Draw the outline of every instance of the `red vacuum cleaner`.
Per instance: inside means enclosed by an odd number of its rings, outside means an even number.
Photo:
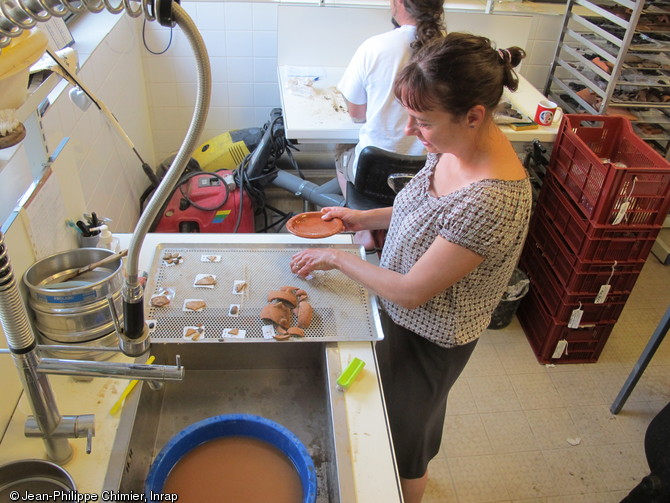
[[[218,233],[255,233],[254,211],[251,199],[247,193],[236,186],[232,173],[229,169],[213,172],[193,171],[183,176],[171,197],[159,216],[153,232],[183,232]]]

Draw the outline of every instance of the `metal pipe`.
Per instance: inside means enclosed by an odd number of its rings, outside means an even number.
[[[53,433],[57,430],[62,419],[51,387],[47,375],[37,373],[38,358],[33,350],[27,353],[21,354],[12,353],[13,359],[33,414],[33,419],[40,429],[48,458],[57,463],[66,463],[72,456],[73,452],[72,447],[67,439],[60,436],[53,436]]]
[[[122,378],[142,380],[182,380],[184,376],[184,369],[179,363],[175,366],[167,365],[153,365],[129,363],[70,360],[51,358],[41,358],[38,363],[37,372],[49,374],[62,375],[116,378]]]
[[[0,321],[12,356],[25,392],[37,423],[44,435],[44,444],[49,458],[60,463],[66,462],[72,455],[72,448],[66,439],[50,437],[51,432],[55,431],[61,419],[54,395],[47,377],[37,373],[36,340],[28,316],[26,308],[20,296],[4,240],[4,234],[0,231]]]

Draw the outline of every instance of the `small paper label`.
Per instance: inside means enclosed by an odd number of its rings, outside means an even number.
[[[563,339],[564,340],[559,340],[557,344],[554,352],[552,356],[552,359],[557,359],[562,357],[564,353],[567,353],[567,348],[568,344],[567,340]]]
[[[202,288],[213,289],[216,284],[216,275],[208,274],[197,274],[194,280],[193,287],[196,288]]]
[[[611,285],[607,284],[601,286],[597,295],[594,302],[596,304],[602,304],[605,302],[611,288]]]
[[[275,334],[274,327],[271,325],[263,325],[262,330],[262,334],[264,339],[270,339],[274,338]]]
[[[568,323],[568,328],[575,329],[579,328],[579,325],[581,321],[581,319],[583,315],[583,310],[578,308],[572,311],[569,322]]]
[[[221,338],[229,338],[244,339],[246,334],[246,330],[235,328],[227,328],[223,330],[223,332]]]
[[[622,203],[617,214],[612,223],[612,225],[616,225],[620,224],[623,220],[630,205],[630,201],[625,201],[627,202]]]

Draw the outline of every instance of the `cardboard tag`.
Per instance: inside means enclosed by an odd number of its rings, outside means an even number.
[[[273,325],[263,325],[262,330],[262,332],[263,338],[267,339],[271,339],[275,336],[275,331]]]
[[[581,319],[583,315],[583,310],[578,308],[573,310],[568,323],[568,328],[575,329],[579,328],[579,325],[581,321]]]
[[[607,284],[601,286],[597,295],[594,302],[596,304],[603,304],[606,300],[608,294],[611,288],[611,285]]]
[[[568,344],[567,340],[563,339],[564,340],[559,340],[552,356],[552,359],[557,359],[562,357],[564,353],[567,354],[567,348]]]
[[[612,225],[616,225],[620,224],[623,220],[630,205],[630,201],[625,201],[627,202],[622,203],[617,214],[612,223]]]

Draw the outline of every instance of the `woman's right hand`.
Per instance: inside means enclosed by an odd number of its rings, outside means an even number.
[[[344,207],[336,206],[334,207],[325,207],[321,209],[322,219],[326,221],[336,218],[341,219],[344,224],[345,231],[357,231],[369,229],[364,226],[364,216],[363,218],[364,211]]]

